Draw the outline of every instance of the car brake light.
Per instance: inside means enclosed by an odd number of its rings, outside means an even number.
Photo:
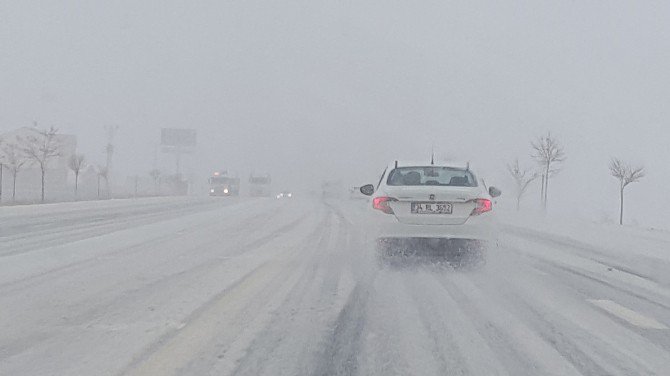
[[[387,214],[395,214],[390,206],[390,202],[394,202],[399,201],[395,198],[391,197],[382,196],[380,197],[375,197],[373,200],[373,208],[377,210],[379,210]]]
[[[492,204],[491,200],[487,199],[475,199],[477,200],[472,200],[475,202],[476,206],[473,210],[471,214],[471,216],[479,215],[483,213],[488,212],[492,210]]]

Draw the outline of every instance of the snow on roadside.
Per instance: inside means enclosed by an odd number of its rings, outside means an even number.
[[[610,263],[628,272],[640,275],[653,280],[663,285],[670,285],[670,277],[667,272],[670,268],[670,232],[665,230],[608,224],[592,222],[575,218],[559,218],[547,216],[528,216],[505,213],[499,217],[502,233],[525,237],[529,237],[562,245],[589,258]]]
[[[150,197],[148,198],[138,198],[122,199],[100,200],[36,204],[30,205],[0,206],[0,219],[17,215],[53,214],[61,212],[66,212],[80,210],[103,209],[120,207],[170,203],[173,202],[201,202],[208,198],[188,197]]]

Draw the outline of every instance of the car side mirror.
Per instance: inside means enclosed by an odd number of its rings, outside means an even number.
[[[360,191],[363,195],[370,196],[374,193],[374,187],[372,184],[368,184],[361,187],[360,186]]]
[[[501,196],[502,193],[501,190],[495,187],[491,186],[490,188],[489,186],[489,195],[494,198]]]

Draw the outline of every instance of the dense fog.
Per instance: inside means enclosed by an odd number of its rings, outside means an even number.
[[[301,1],[266,2],[258,1],[127,1],[104,4],[86,1],[0,1],[0,131],[26,126],[54,127],[78,137],[78,150],[92,161],[104,162],[105,125],[118,125],[114,163],[117,176],[145,174],[153,168],[172,169],[172,159],[156,151],[161,128],[192,128],[198,130],[198,153],[184,158],[184,170],[203,183],[214,169],[228,169],[244,176],[255,170],[272,173],[277,189],[307,190],[318,188],[323,180],[341,180],[346,187],[374,181],[388,162],[397,158],[428,159],[433,146],[438,157],[471,161],[485,178],[509,193],[513,188],[505,166],[516,158],[528,167],[536,166],[530,157],[530,141],[550,131],[564,145],[567,158],[560,173],[550,180],[550,213],[577,214],[587,219],[615,221],[618,208],[617,181],[609,175],[608,162],[614,156],[646,167],[647,177],[627,190],[629,222],[661,227],[670,217],[660,206],[670,179],[667,123],[670,96],[668,2],[501,2]],[[525,200],[527,208],[539,207],[539,185],[535,183]],[[501,206],[513,196],[501,197]]]
[[[0,0],[0,375],[512,375],[669,375],[670,363],[670,212],[663,206],[670,181],[670,1],[522,1],[118,0]]]

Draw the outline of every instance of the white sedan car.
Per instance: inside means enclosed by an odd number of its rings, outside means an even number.
[[[390,248],[394,251],[413,252],[420,248],[447,255],[465,251],[480,250],[497,239],[496,228],[492,214],[493,205],[492,198],[499,196],[501,192],[494,187],[487,188],[470,169],[468,165],[445,165],[402,163],[396,161],[389,165],[383,173],[377,186],[369,184],[360,188],[361,193],[372,197],[372,230],[379,249],[388,254]]]

